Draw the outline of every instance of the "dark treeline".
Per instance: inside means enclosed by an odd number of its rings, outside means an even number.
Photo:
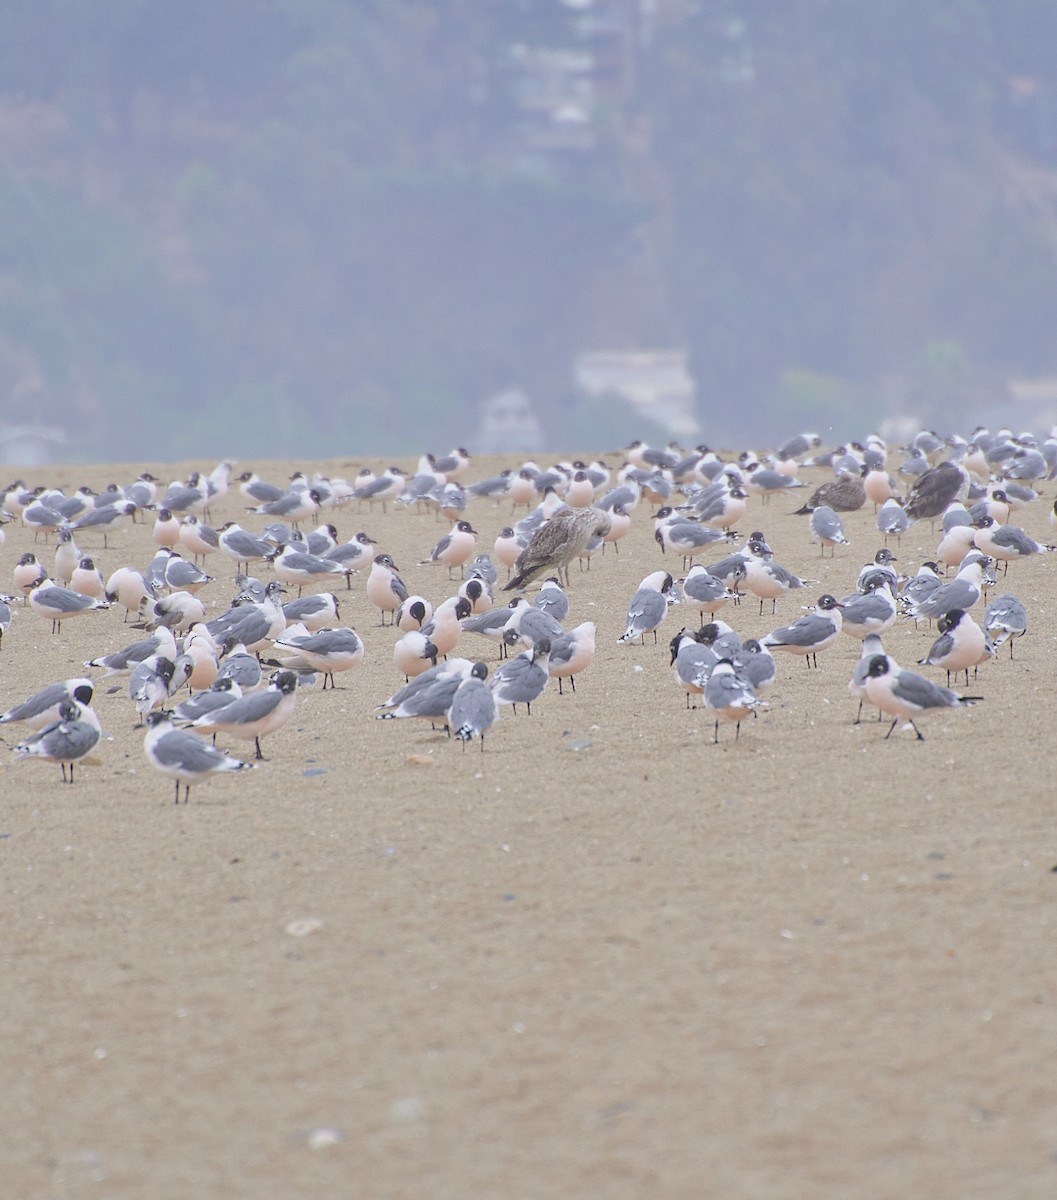
[[[588,427],[570,403],[574,356],[598,348],[685,347],[707,437],[745,440],[769,424],[818,424],[858,433],[895,406],[939,425],[1002,399],[1010,377],[1057,374],[1057,6],[1049,0],[654,0],[10,0],[0,8],[0,400],[9,421],[58,421],[69,433],[68,454],[84,458],[399,452],[472,441],[480,402],[496,389],[519,385],[531,395],[557,444],[577,434],[623,437],[618,418]]]

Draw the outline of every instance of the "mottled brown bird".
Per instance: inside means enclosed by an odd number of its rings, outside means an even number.
[[[523,588],[531,580],[544,573],[556,574],[563,571],[568,584],[568,564],[585,550],[591,539],[604,537],[611,527],[609,514],[593,506],[579,509],[561,508],[543,525],[537,529],[515,563],[516,574],[503,590]]]
[[[863,507],[867,498],[862,478],[845,472],[838,477],[819,486],[807,502],[795,512],[799,515],[809,514],[817,508],[825,506],[837,512],[846,512],[855,511]]]

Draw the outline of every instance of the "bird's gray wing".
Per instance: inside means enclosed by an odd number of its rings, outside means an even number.
[[[952,690],[937,684],[914,672],[903,670],[898,673],[892,683],[893,695],[916,708],[923,709],[952,706],[957,703],[957,696]]]
[[[770,639],[785,645],[808,647],[818,644],[833,634],[833,624],[831,620],[818,614],[810,614],[798,620],[791,625],[775,631]]]

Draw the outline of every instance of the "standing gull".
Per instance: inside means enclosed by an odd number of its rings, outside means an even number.
[[[516,716],[517,704],[524,703],[531,716],[531,703],[541,695],[549,681],[549,660],[551,645],[550,640],[545,637],[514,658],[508,659],[498,667],[493,675],[491,685],[497,704],[511,704]]]
[[[188,731],[174,728],[169,711],[162,710],[146,714],[145,723],[147,730],[144,740],[144,751],[152,767],[175,780],[175,803],[179,803],[181,782],[184,786],[184,802],[188,803],[190,785],[218,772],[237,771],[252,768],[255,764],[234,758],[203,742]]]
[[[669,594],[673,584],[672,576],[664,571],[655,571],[645,577],[629,603],[627,614],[627,624],[625,632],[617,639],[618,643],[626,644],[637,638],[644,644],[645,634],[652,631],[656,642],[656,631],[666,614],[669,602]]]
[[[837,640],[842,628],[842,605],[831,594],[825,593],[819,599],[815,611],[807,613],[790,625],[778,628],[760,640],[762,646],[803,655],[808,665],[817,667],[817,653],[831,645]]]
[[[917,715],[931,709],[969,706],[977,701],[980,697],[964,697],[909,670],[897,666],[887,655],[878,654],[869,661],[863,686],[868,700],[883,713],[893,716],[893,721],[886,736],[887,741],[901,718],[908,720],[919,741],[925,740],[913,719]]]
[[[263,759],[259,739],[274,732],[287,722],[294,712],[298,676],[292,671],[284,669],[274,672],[267,688],[260,692],[244,696],[216,712],[205,714],[194,721],[192,727],[210,731],[219,730],[244,740],[254,740],[256,759]]]
[[[475,737],[480,737],[482,752],[484,748],[484,737],[498,719],[498,706],[495,694],[486,682],[488,667],[482,662],[477,662],[472,667],[469,677],[464,680],[455,691],[447,717],[448,725],[454,737],[462,741],[464,750],[467,743]]]
[[[84,718],[81,705],[75,701],[65,700],[58,706],[58,719],[32,735],[13,749],[17,759],[34,757],[61,764],[63,782],[74,783],[74,763],[90,752],[101,736],[98,724]],[[67,779],[67,764],[69,768],[69,774]]]
[[[1013,658],[1013,644],[1015,639],[1024,635],[1027,630],[1027,615],[1023,603],[1013,594],[1005,593],[993,599],[986,607],[983,624],[986,631],[991,637],[991,643],[995,650],[1008,640],[1010,648],[1010,658]]]
[[[746,678],[737,671],[731,659],[719,659],[712,669],[705,684],[703,693],[706,707],[715,714],[714,743],[719,741],[719,723],[721,719],[736,722],[735,741],[739,738],[741,721],[766,702],[758,700],[752,687]]]
[[[578,509],[562,508],[534,532],[528,544],[515,561],[516,574],[503,590],[522,589],[528,582],[546,572],[565,575],[566,586],[569,582],[568,565],[584,551],[592,539],[605,536],[610,528],[610,518],[604,510],[592,506]]]

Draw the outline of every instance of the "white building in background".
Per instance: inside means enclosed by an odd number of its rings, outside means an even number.
[[[515,453],[539,453],[543,448],[542,428],[529,398],[521,389],[512,388],[496,394],[484,401],[481,407],[481,422],[474,443],[475,452],[482,454]]]
[[[37,467],[56,461],[55,448],[66,443],[65,431],[52,426],[18,425],[2,424],[0,428],[0,464],[28,467]]]
[[[692,440],[700,435],[701,428],[696,416],[696,387],[688,368],[686,352],[681,350],[607,350],[582,353],[574,362],[574,372],[577,388],[590,398],[615,393],[627,400],[640,415],[671,431],[673,437]]]
[[[1003,422],[1007,424],[1014,423],[1018,429],[1029,429],[1048,432],[1057,422],[1057,376],[1009,380],[1008,387],[1010,402],[1008,409],[1001,413]]]

